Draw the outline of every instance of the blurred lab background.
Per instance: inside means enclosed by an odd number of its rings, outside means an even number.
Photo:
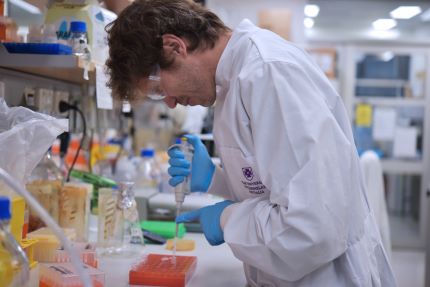
[[[80,241],[94,241],[113,247],[123,234],[109,234],[108,226],[115,208],[110,200],[130,200],[130,208],[138,212],[138,220],[124,218],[118,224],[140,224],[146,221],[171,221],[174,217],[173,189],[168,184],[166,149],[188,133],[199,134],[216,163],[218,159],[212,136],[213,108],[179,106],[170,110],[163,102],[150,100],[137,104],[120,104],[113,101],[109,90],[105,85],[104,62],[108,53],[104,26],[114,20],[126,1],[38,0],[0,0],[0,119],[8,119],[16,114],[15,107],[21,106],[50,117],[40,119],[43,123],[40,129],[55,130],[46,142],[29,132],[34,115],[28,114],[28,122],[18,115],[15,121],[0,123],[0,157],[9,154],[8,169],[33,195],[66,232],[71,229],[70,238]],[[430,1],[362,0],[208,0],[200,2],[216,13],[228,26],[235,28],[244,17],[262,27],[270,30],[306,49],[342,97],[350,118],[357,150],[360,155],[369,199],[399,286],[430,286],[430,7]],[[13,209],[21,211],[14,236],[17,241],[44,238],[46,244],[43,248],[57,248],[60,244],[46,234],[39,231],[46,226],[42,219],[2,183],[0,193],[11,198]],[[196,195],[186,202],[183,209],[188,210],[221,200],[207,195]],[[117,185],[121,182],[133,182],[133,194],[128,194],[129,186]],[[199,231],[199,225],[185,225],[187,232]],[[34,261],[50,260],[47,254],[38,254]],[[34,141],[18,142],[21,137],[34,137]],[[24,166],[20,162],[27,161],[30,153],[34,161]],[[54,120],[69,119],[63,127]],[[71,39],[78,39],[82,45],[76,46]],[[7,141],[11,132],[16,137]],[[48,272],[41,269],[40,274]]]

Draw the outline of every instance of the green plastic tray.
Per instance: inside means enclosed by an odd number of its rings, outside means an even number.
[[[147,230],[168,239],[174,238],[175,236],[176,223],[171,221],[141,221],[140,224],[141,229]],[[180,223],[178,227],[178,238],[182,238],[184,235],[186,231],[186,229],[183,223]]]

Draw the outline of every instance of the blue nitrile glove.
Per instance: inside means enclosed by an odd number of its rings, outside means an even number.
[[[208,242],[212,245],[219,245],[224,243],[224,238],[220,223],[220,218],[223,211],[226,207],[234,203],[234,201],[226,200],[221,202],[196,210],[189,212],[180,214],[176,219],[176,223],[190,222],[195,221],[199,221],[201,225],[204,234]]]
[[[205,146],[197,136],[193,135],[185,135],[189,143],[193,146],[194,150],[191,169],[191,184],[190,186],[191,192],[206,192],[208,189],[211,182],[215,170],[215,166],[210,157]],[[169,166],[168,172],[171,177],[168,183],[172,186],[175,186],[184,181],[184,178],[190,174],[190,163],[186,160],[183,152],[178,148],[176,147],[168,150],[168,154],[170,158],[169,161],[170,168]]]

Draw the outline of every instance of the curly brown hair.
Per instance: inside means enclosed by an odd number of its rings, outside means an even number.
[[[135,87],[138,80],[149,75],[154,66],[158,64],[162,68],[168,68],[172,63],[163,56],[162,34],[173,34],[188,41],[187,51],[192,52],[198,49],[209,49],[214,47],[220,35],[230,30],[216,15],[199,4],[185,0],[137,0],[121,12],[118,18],[105,28],[108,34],[109,58],[106,62],[107,70],[110,79],[107,85],[111,88],[115,98],[123,100],[135,100]]]

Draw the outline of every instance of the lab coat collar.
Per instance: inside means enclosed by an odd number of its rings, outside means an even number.
[[[217,91],[221,90],[224,87],[228,86],[233,72],[235,67],[240,67],[240,63],[237,63],[237,61],[241,62],[243,58],[242,52],[240,48],[241,42],[242,44],[241,38],[251,31],[257,28],[250,20],[244,19],[234,30],[231,37],[226,46],[221,56],[217,66],[215,78],[215,83],[217,87]]]

